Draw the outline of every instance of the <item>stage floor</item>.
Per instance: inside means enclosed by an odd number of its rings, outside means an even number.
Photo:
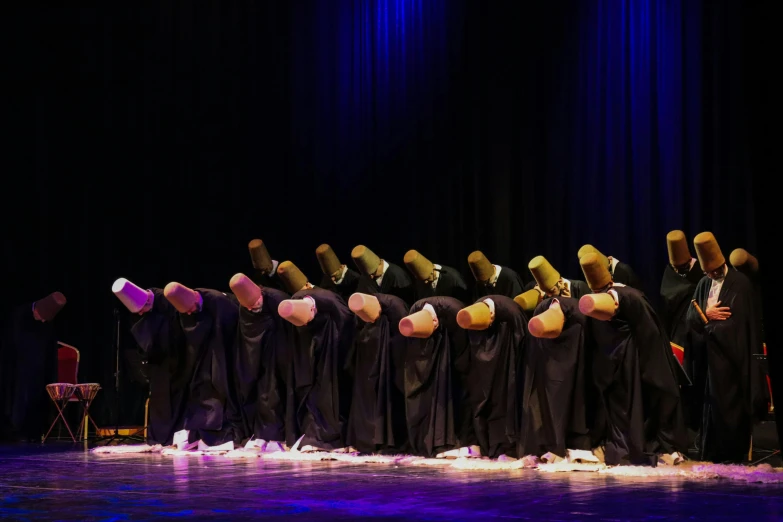
[[[229,459],[217,457],[174,457],[157,454],[96,455],[72,446],[20,444],[0,447],[0,518],[16,520],[144,520],[179,518],[230,521],[268,519],[318,520],[364,520],[369,519],[479,521],[499,519],[545,520],[643,520],[658,519],[753,520],[783,520],[783,487],[779,484],[746,484],[721,480],[699,481],[669,478],[610,477],[591,472],[547,473],[528,470],[498,471],[456,470],[437,467],[372,466],[338,462],[273,462],[260,459]]]

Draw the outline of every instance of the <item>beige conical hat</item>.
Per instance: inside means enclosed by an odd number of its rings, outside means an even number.
[[[528,324],[528,329],[531,335],[538,338],[546,338],[550,339],[559,337],[564,326],[565,317],[559,305],[548,309],[530,320]]]
[[[321,244],[315,251],[319,264],[324,275],[331,277],[336,272],[342,268],[342,264],[329,244]]]
[[[694,244],[698,258],[702,271],[707,272],[711,272],[721,267],[726,262],[716,239],[714,235],[710,232],[703,232],[694,237]]]
[[[457,322],[460,327],[467,330],[485,330],[491,325],[492,321],[490,308],[485,302],[479,302],[464,308],[457,313]]]
[[[613,297],[607,293],[599,293],[597,294],[588,294],[581,297],[579,301],[579,310],[585,315],[598,320],[606,321],[611,319],[615,314],[617,307]]]
[[[378,269],[378,267],[381,263],[381,259],[370,249],[363,245],[358,245],[352,250],[351,255],[354,262],[361,273],[368,275],[374,274]]]
[[[420,281],[424,281],[432,276],[434,269],[434,264],[416,250],[409,250],[404,257],[404,263],[411,273]]]
[[[525,292],[514,297],[514,301],[526,312],[530,312],[534,311],[537,305],[541,302],[542,298],[541,294],[537,289],[532,289]]]
[[[302,299],[288,299],[280,302],[278,306],[278,312],[280,317],[288,321],[296,326],[303,326],[309,323],[314,318],[313,310],[313,306],[310,300]]]
[[[40,318],[44,321],[52,321],[67,303],[66,297],[60,292],[54,292],[39,300],[34,303],[34,308]]]
[[[481,251],[473,251],[468,257],[468,263],[476,281],[481,282],[485,282],[491,279],[495,272],[495,267]]]
[[[164,295],[169,302],[181,313],[187,313],[194,309],[192,308],[200,302],[199,293],[177,282],[170,282],[164,289]]]
[[[289,261],[285,261],[280,263],[277,270],[277,274],[283,282],[290,294],[294,294],[304,288],[308,282],[307,278],[296,265]]]
[[[609,271],[608,266],[598,254],[592,253],[587,253],[580,258],[579,262],[589,287],[594,291],[605,287],[612,282],[612,277]]]
[[[604,265],[605,264],[608,268],[609,264],[608,257],[606,256],[591,244],[584,244],[578,251],[578,259],[581,259],[585,255],[591,253],[598,255]]]
[[[353,293],[348,300],[348,306],[359,318],[365,322],[372,323],[376,321],[380,315],[381,311],[381,304],[376,296],[360,293]]]
[[[423,338],[427,338],[431,336],[435,329],[432,313],[426,310],[419,311],[407,316],[400,321],[399,326],[399,330],[402,335],[406,337]]]
[[[553,267],[544,256],[539,255],[533,258],[529,263],[528,267],[540,289],[545,292],[548,292],[557,285],[561,278],[560,273],[556,270]]]
[[[253,308],[261,297],[262,295],[262,291],[260,287],[244,274],[240,273],[237,273],[230,279],[229,286],[241,305],[246,308]]]
[[[730,255],[730,262],[734,268],[747,274],[750,273],[754,273],[758,271],[759,267],[757,258],[742,248],[736,248]]]
[[[673,230],[668,233],[666,239],[670,264],[673,266],[680,266],[690,262],[691,258],[691,254],[689,250],[686,237],[683,231],[679,230]]]
[[[249,242],[248,246],[252,262],[254,268],[262,271],[268,274],[272,272],[273,268],[273,261],[263,241],[259,239],[254,239]]]
[[[119,278],[112,284],[112,291],[115,295],[131,313],[137,313],[143,309],[149,298],[149,291],[141,288],[124,278]]]

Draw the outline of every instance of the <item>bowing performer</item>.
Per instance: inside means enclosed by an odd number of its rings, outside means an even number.
[[[241,416],[235,394],[233,367],[238,315],[238,308],[236,300],[219,291],[201,288],[191,289],[177,282],[171,282],[164,287],[164,296],[177,311],[186,342],[186,360],[195,359],[195,365],[189,387],[189,395],[184,416],[184,429],[189,431],[189,442],[200,440],[208,446],[220,445],[231,442],[238,445],[244,438]]]
[[[164,445],[172,445],[174,433],[183,429],[185,408],[187,403],[189,387],[197,361],[194,353],[187,350],[184,335],[177,311],[165,297],[163,289],[157,288],[143,289],[125,278],[119,278],[112,284],[112,291],[130,313],[130,332],[137,344],[144,360],[149,387],[149,397],[147,442]]]
[[[564,458],[568,449],[591,450],[590,430],[595,397],[589,363],[594,347],[587,317],[580,312],[578,299],[571,297],[557,296],[547,298],[536,307],[534,315],[528,323],[529,337],[524,364],[524,380],[522,408],[521,454],[541,456],[549,452]]]
[[[320,287],[334,292],[341,296],[346,302],[356,290],[359,280],[359,273],[345,265],[341,263],[331,247],[327,244],[322,244],[316,250],[316,255],[323,274],[320,285]]]
[[[268,442],[286,443],[285,427],[287,392],[287,381],[290,355],[289,350],[293,335],[293,327],[279,316],[278,307],[281,302],[289,298],[289,294],[273,288],[260,287],[243,274],[237,273],[230,279],[229,286],[239,302],[238,327],[234,366],[238,405],[242,416],[244,438],[252,437]]]
[[[679,387],[682,370],[674,356],[663,325],[642,292],[638,290],[613,281],[605,260],[595,253],[583,255],[579,262],[592,293],[579,298],[579,310],[592,319],[590,326],[597,349],[592,361],[595,383],[598,394],[601,425],[596,431],[605,445],[605,459],[607,464],[657,464],[657,455],[681,453],[687,450],[687,432],[685,428]]]
[[[399,322],[399,332],[408,338],[405,361],[405,404],[409,443],[413,454],[427,457],[444,456],[477,456],[481,450],[475,446],[476,441],[470,417],[472,406],[468,401],[467,380],[470,364],[466,331],[457,325],[456,317],[465,304],[453,297],[435,296],[418,301],[412,306],[408,315]]]
[[[707,371],[707,384],[705,392],[705,407],[701,431],[700,458],[716,462],[739,462],[746,459],[749,451],[753,423],[756,418],[766,413],[761,381],[752,369],[753,354],[762,353],[761,316],[753,284],[745,274],[736,270],[729,270],[716,239],[711,232],[703,232],[694,237],[694,244],[701,268],[705,275],[698,284],[694,296],[695,305],[688,310],[688,321],[693,329],[704,335],[706,347]]]
[[[493,265],[481,251],[474,251],[468,257],[468,263],[475,280],[474,295],[475,300],[488,295],[502,295],[512,299],[523,292],[524,283],[519,274],[510,268],[499,265]]]
[[[481,298],[475,303],[459,311],[456,318],[459,326],[467,331],[469,358],[467,385],[468,402],[471,406],[470,416],[482,456],[494,458],[504,455],[510,457],[525,456],[517,454],[519,440],[518,433],[521,405],[518,399],[522,377],[519,373],[522,369],[520,364],[526,352],[527,338],[527,315],[512,298],[502,295],[490,295]]]
[[[414,282],[414,294],[417,301],[428,297],[441,296],[449,296],[463,302],[469,302],[469,292],[466,284],[459,271],[451,267],[435,264],[415,250],[409,250],[404,257],[404,263],[413,276]]]
[[[251,278],[254,282],[262,287],[269,288],[274,288],[280,290],[284,290],[284,286],[277,275],[277,268],[279,264],[277,260],[272,259],[268,251],[265,243],[260,239],[254,239],[249,242],[248,247],[250,254],[253,267],[253,274]]]
[[[578,251],[578,257],[580,260],[584,254],[593,253],[597,254],[602,261],[607,263],[609,272],[612,277],[614,282],[635,288],[643,293],[643,286],[641,281],[632,268],[627,264],[618,260],[617,258],[610,256],[606,256],[591,244],[584,244]]]
[[[400,298],[408,305],[414,301],[414,293],[413,282],[409,274],[401,267],[377,256],[374,252],[364,245],[358,245],[351,251],[351,256],[360,273],[360,277],[356,292],[371,294],[381,293],[387,295],[393,295]]]
[[[291,261],[284,261],[278,268],[278,274],[292,296],[279,304],[278,312],[281,317],[295,326],[294,341],[291,346],[291,366],[288,389],[289,403],[287,423],[287,442],[290,447],[302,436],[300,447],[308,446],[320,450],[334,450],[345,448],[346,425],[350,409],[352,386],[350,376],[346,370],[346,363],[355,335],[356,319],[342,298],[336,293],[313,286],[302,272]]]
[[[351,374],[354,385],[348,422],[347,445],[365,453],[390,451],[399,452],[406,449],[407,435],[404,395],[404,373],[406,338],[399,332],[399,323],[408,314],[408,307],[400,298],[391,295],[354,293],[348,300],[348,306],[359,319],[353,347],[348,363],[348,369]]]
[[[567,279],[562,277],[558,271],[554,268],[544,256],[536,256],[529,262],[528,267],[534,279],[534,285],[531,287],[536,289],[542,294],[542,298],[547,297],[572,297],[578,300],[583,295],[590,293],[589,287],[584,281]]]

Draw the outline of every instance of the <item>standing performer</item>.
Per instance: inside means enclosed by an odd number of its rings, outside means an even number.
[[[583,295],[590,293],[590,290],[586,282],[579,280],[571,280],[561,277],[560,273],[556,270],[552,266],[544,256],[536,256],[529,262],[528,267],[534,279],[534,287],[546,297],[555,297],[559,296],[568,297],[572,297],[577,300]]]
[[[164,289],[164,296],[179,313],[179,319],[186,341],[186,359],[194,358],[196,362],[189,389],[189,396],[184,416],[184,428],[190,431],[189,443],[201,439],[208,447],[229,442],[240,443],[243,438],[241,415],[237,403],[233,378],[234,349],[237,329],[238,307],[234,299],[219,291],[201,288],[193,290],[177,282],[170,282]]]
[[[739,462],[746,459],[749,451],[754,417],[766,413],[760,381],[752,371],[751,361],[754,353],[762,353],[761,317],[753,284],[742,272],[729,270],[714,234],[703,231],[694,238],[694,244],[701,268],[705,274],[696,288],[694,298],[699,308],[691,307],[688,312],[688,321],[693,329],[704,334],[707,354],[707,385],[705,393],[705,408],[701,433],[700,458],[717,462]]]
[[[458,325],[467,331],[469,356],[469,375],[467,381],[471,417],[475,434],[483,456],[494,458],[504,455],[511,457],[522,456],[517,454],[519,438],[518,430],[521,405],[518,399],[522,378],[519,374],[527,343],[527,315],[511,298],[501,295],[490,295],[479,299],[476,303],[460,310],[456,317]]]
[[[274,288],[280,290],[284,290],[282,283],[277,275],[278,261],[272,259],[268,251],[264,242],[260,239],[254,239],[249,242],[248,246],[254,270],[252,278],[254,283],[263,287]]]
[[[347,434],[347,444],[364,453],[373,453],[379,451],[402,451],[406,449],[407,435],[404,394],[404,368],[407,339],[399,333],[399,323],[407,315],[408,307],[399,297],[382,294],[373,295],[356,293],[348,301],[349,307],[360,320],[357,329],[352,353],[348,362],[354,385]]]
[[[358,245],[352,250],[351,255],[361,275],[356,292],[371,294],[379,293],[398,297],[408,304],[414,302],[414,291],[413,282],[407,272],[399,266],[380,258],[372,251],[364,245]]]
[[[278,315],[278,305],[290,296],[284,292],[271,288],[261,288],[240,272],[231,278],[229,285],[240,304],[238,322],[236,357],[234,364],[238,404],[242,415],[244,438],[251,437],[269,442],[284,443],[286,438],[285,427],[287,392],[287,380],[290,363],[289,347],[292,343],[293,327]]]
[[[512,299],[523,292],[524,283],[520,275],[513,270],[507,267],[498,265],[493,265],[481,251],[474,251],[468,257],[468,263],[476,282],[474,289],[475,300],[488,295],[502,295]]]
[[[582,256],[588,253],[596,253],[602,261],[607,263],[609,272],[612,277],[614,282],[635,288],[643,292],[642,282],[630,266],[611,256],[606,256],[591,244],[585,244],[578,250],[578,257],[581,261]]]
[[[333,450],[345,447],[346,425],[350,409],[352,383],[346,369],[346,362],[354,339],[356,318],[340,296],[332,292],[313,286],[296,266],[288,260],[278,266],[278,274],[293,298],[282,301],[278,307],[280,316],[295,326],[294,343],[290,346],[292,368],[289,379],[289,405],[286,431],[288,445],[292,446],[300,436],[304,436],[300,445],[308,445],[321,450]]]
[[[687,451],[687,438],[680,396],[678,372],[683,372],[672,352],[664,327],[642,292],[612,281],[608,266],[598,254],[588,253],[579,260],[588,284],[594,293],[582,297],[579,302],[580,311],[593,319],[590,326],[598,349],[592,361],[595,382],[599,396],[600,425],[595,432],[605,441],[605,459],[607,464],[657,464],[656,454]]]
[[[468,302],[469,294],[467,286],[460,273],[454,268],[434,264],[415,250],[409,250],[404,257],[404,263],[413,276],[414,284],[415,299],[420,300],[428,297],[441,296],[449,296],[463,302]]]
[[[695,431],[700,430],[702,415],[704,387],[706,383],[706,366],[705,351],[702,336],[689,327],[687,315],[695,289],[703,274],[696,260],[691,255],[685,235],[681,230],[672,230],[666,237],[669,260],[669,264],[665,267],[660,290],[663,311],[661,317],[674,351],[691,381],[692,385],[683,387],[682,391],[684,406],[688,427]]]
[[[184,424],[184,413],[187,402],[189,387],[197,361],[193,353],[187,351],[184,336],[177,311],[169,301],[165,299],[163,290],[159,288],[143,289],[123,277],[115,281],[111,290],[131,314],[131,326],[130,331],[138,346],[146,363],[146,371],[149,384],[149,398],[147,442],[156,444],[172,445],[174,433],[182,429]]]
[[[30,442],[40,442],[47,429],[46,423],[51,404],[45,386],[58,381],[58,344],[57,331],[53,321],[67,303],[65,296],[59,292],[54,292],[41,299],[13,308],[4,332],[3,355],[0,361],[2,371],[0,384],[2,409],[10,424],[11,437]]]
[[[334,292],[341,296],[346,302],[356,290],[359,280],[360,274],[346,265],[341,263],[331,247],[327,244],[322,244],[316,250],[316,255],[323,274],[321,281],[320,287]]]
[[[468,401],[467,380],[470,363],[466,332],[457,324],[456,317],[465,304],[452,297],[436,296],[417,301],[412,307],[409,314],[399,322],[400,333],[408,339],[405,362],[405,393],[407,425],[410,446],[414,454],[431,457],[456,449],[466,456],[477,452],[469,446],[476,444],[470,417],[471,405]]]
[[[588,328],[589,320],[579,310],[579,301],[572,297],[545,298],[537,307],[534,316],[528,323],[530,337],[526,351],[522,414],[521,454],[541,456],[549,452],[564,458],[568,449],[591,450],[590,430],[595,396],[592,384],[592,376],[588,362],[594,350],[593,340]]]

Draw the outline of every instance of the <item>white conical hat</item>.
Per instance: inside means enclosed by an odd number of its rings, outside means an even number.
[[[124,278],[119,278],[112,284],[112,291],[115,295],[131,313],[137,313],[143,309],[149,297],[149,291],[141,288],[128,280]]]

